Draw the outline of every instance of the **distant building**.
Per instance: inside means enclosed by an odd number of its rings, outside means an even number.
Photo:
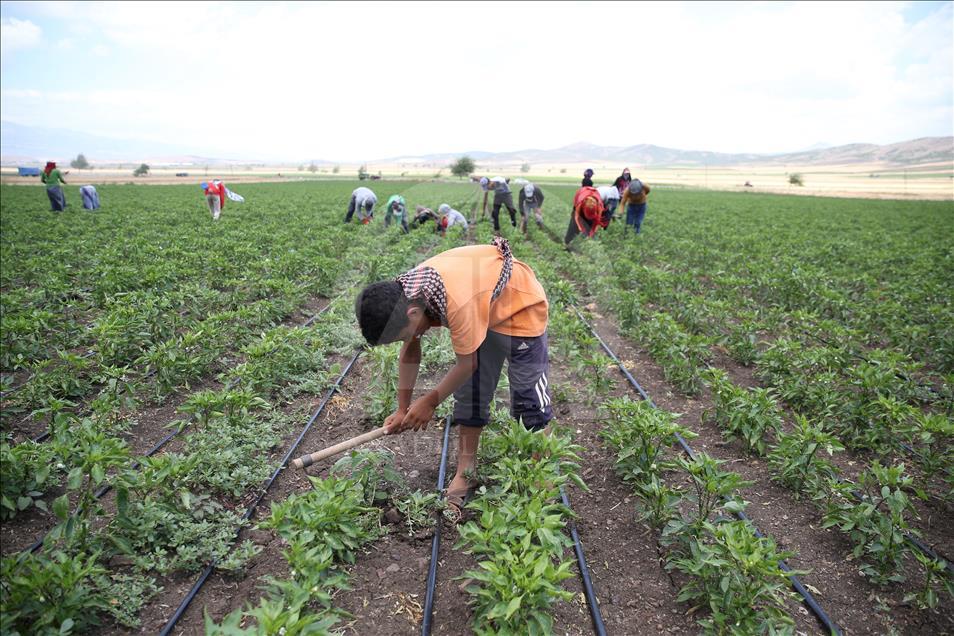
[[[38,167],[18,167],[18,176],[23,176],[38,177],[41,173],[41,169]]]

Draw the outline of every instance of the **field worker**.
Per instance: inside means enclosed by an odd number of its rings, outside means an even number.
[[[594,171],[589,168],[584,171],[583,176],[584,174],[581,184],[582,187],[593,187],[594,185],[592,178],[594,175]]]
[[[407,234],[409,230],[408,226],[406,200],[401,194],[394,194],[388,200],[385,209],[385,216],[384,221],[385,227],[389,227],[393,219],[400,223],[403,232]]]
[[[368,187],[359,187],[353,191],[344,223],[349,223],[356,210],[358,213],[358,218],[362,224],[368,224],[373,217],[374,206],[377,204],[377,196]]]
[[[620,194],[618,190],[615,186],[601,186],[597,188],[604,206],[604,217],[608,223],[614,218],[614,214],[620,202]]]
[[[468,226],[467,220],[463,214],[455,209],[451,208],[449,204],[444,203],[440,205],[438,211],[440,218],[437,224],[437,229],[442,237],[446,235],[447,230],[456,226],[466,230]]]
[[[100,203],[97,191],[93,185],[85,185],[79,188],[83,204],[83,208],[89,210],[95,210],[100,208]]]
[[[423,225],[427,222],[432,220],[436,223],[439,219],[438,214],[431,209],[421,205],[416,205],[415,214],[410,226],[412,228],[416,228]]]
[[[495,232],[500,232],[499,215],[501,206],[505,206],[510,214],[512,226],[516,228],[516,210],[514,207],[512,195],[509,185],[509,181],[502,177],[498,176],[490,179],[483,177],[480,182],[481,187],[484,191],[481,219],[485,216],[488,196],[489,191],[493,191],[494,195],[492,211],[492,218]]]
[[[620,197],[622,197],[632,180],[629,168],[628,167],[623,169],[622,174],[614,181],[614,185],[617,189]]]
[[[599,227],[606,227],[608,222],[604,214],[604,207],[598,190],[592,187],[583,186],[575,193],[573,208],[567,232],[564,241],[567,247],[578,234],[582,233],[587,237],[592,237]]]
[[[650,191],[649,186],[637,179],[632,179],[622,197],[621,205],[626,211],[626,226],[623,233],[625,233],[631,225],[634,229],[636,234],[640,234],[641,225],[646,213],[647,207],[647,196]]]
[[[220,216],[221,211],[224,207],[226,198],[226,190],[223,182],[219,180],[214,180],[210,183],[204,182],[200,184],[205,195],[207,204],[212,215],[213,220],[218,220]]]
[[[402,341],[398,377],[397,410],[383,422],[390,434],[425,429],[439,404],[454,394],[453,422],[458,424],[458,463],[454,477],[447,490],[448,511],[458,522],[464,504],[478,484],[471,479],[475,471],[480,429],[490,421],[490,406],[504,362],[508,360],[512,415],[529,430],[544,431],[552,417],[551,398],[548,390],[547,297],[531,268],[513,257],[507,240],[497,236],[491,244],[459,247],[434,256],[395,279],[367,285],[356,300],[356,315],[363,336],[371,346]],[[421,359],[421,335],[433,327],[448,327],[457,361],[434,388],[411,402]]]
[[[543,229],[542,205],[544,200],[544,195],[542,189],[531,183],[527,183],[521,190],[518,199],[519,207],[522,217],[520,230],[526,235],[528,231],[528,220],[532,214],[539,228]]]
[[[60,184],[66,185],[63,175],[57,167],[55,162],[48,161],[40,177],[42,183],[46,184],[46,189],[51,206],[51,211],[64,211],[67,205],[64,192]]]

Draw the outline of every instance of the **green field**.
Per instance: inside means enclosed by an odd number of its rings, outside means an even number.
[[[554,401],[564,426],[543,441],[509,424],[503,407],[482,453],[484,490],[473,503],[470,521],[445,536],[436,626],[478,633],[590,633],[588,618],[576,604],[569,511],[552,502],[562,484],[572,487],[574,505],[595,513],[578,520],[584,548],[595,551],[594,582],[612,633],[639,633],[635,625],[716,633],[789,633],[819,630],[792,599],[779,559],[803,571],[832,617],[852,633],[941,633],[954,630],[954,580],[944,565],[920,555],[902,536],[913,533],[942,555],[954,556],[954,203],[842,199],[654,188],[641,235],[624,234],[622,221],[566,250],[562,244],[575,186],[544,185],[546,230],[520,236],[503,210],[500,222],[516,257],[532,265],[548,293]],[[403,236],[394,226],[342,224],[354,181],[236,184],[246,203],[229,203],[214,224],[197,186],[100,185],[101,211],[86,212],[70,187],[66,213],[51,213],[42,187],[0,186],[0,365],[2,369],[2,633],[156,633],[171,615],[194,576],[215,559],[219,597],[205,591],[182,618],[189,633],[324,633],[337,630],[418,633],[425,574],[402,570],[393,580],[386,564],[428,558],[435,509],[436,459],[405,434],[308,481],[283,471],[257,517],[240,518],[362,340],[354,327],[353,298],[363,284],[398,274],[438,251],[492,238],[488,220],[440,239],[429,225]],[[375,427],[394,407],[396,347],[365,353],[338,405],[306,442],[315,445]],[[435,209],[444,201],[474,219],[482,196],[469,182],[370,182],[382,204],[392,192]],[[616,381],[609,361],[575,316],[579,307],[626,352],[624,360],[661,407],[649,410]],[[624,515],[613,531],[641,537],[651,555],[631,582],[610,567],[612,557],[628,559],[611,530],[610,509]],[[432,382],[453,360],[446,338],[427,338],[424,381]],[[683,459],[673,447],[677,431],[704,449],[695,460]],[[749,503],[750,517],[770,539],[757,539],[749,523],[726,519]],[[641,578],[675,581],[653,606],[651,586]],[[147,459],[142,455],[176,429],[175,441]],[[383,580],[390,597],[369,593]],[[39,551],[22,552],[47,532]]]

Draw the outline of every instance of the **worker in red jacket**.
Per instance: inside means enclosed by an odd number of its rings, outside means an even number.
[[[203,182],[201,185],[205,195],[207,204],[214,220],[218,220],[222,209],[224,208],[226,197],[226,189],[223,182],[219,180],[214,180],[210,183]]]

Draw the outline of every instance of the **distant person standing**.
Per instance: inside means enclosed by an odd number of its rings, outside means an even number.
[[[509,181],[502,177],[498,176],[489,179],[485,177],[481,178],[480,184],[484,192],[483,205],[481,219],[486,211],[488,195],[490,191],[494,192],[493,206],[491,214],[494,226],[494,231],[499,232],[500,230],[499,217],[500,207],[505,206],[510,214],[512,226],[516,228],[516,210],[513,203],[512,193],[509,187]]]
[[[594,185],[592,178],[594,175],[594,171],[589,168],[584,171],[584,175],[581,183],[581,187],[593,187]]]
[[[528,222],[531,215],[532,214],[539,228],[543,230],[543,223],[542,206],[544,199],[543,191],[539,187],[532,183],[527,183],[521,190],[518,199],[518,206],[522,215],[521,226],[521,230],[525,235],[528,231]]]
[[[100,203],[98,194],[94,186],[90,185],[85,185],[79,188],[83,204],[83,208],[89,210],[95,210],[100,208]]]
[[[217,221],[225,204],[226,194],[226,189],[223,182],[219,180],[214,180],[211,182],[202,182],[201,186],[205,195],[207,204],[212,216],[213,220]]]
[[[392,221],[392,216],[395,221],[400,223],[403,233],[409,233],[408,225],[406,201],[402,195],[398,194],[394,194],[388,199],[385,210],[385,216],[384,223],[385,227],[389,227]]]
[[[613,185],[617,188],[620,199],[627,189],[632,179],[629,168],[627,167],[623,169],[623,170],[621,175],[615,180]]]
[[[45,184],[51,207],[51,211],[64,211],[67,205],[63,189],[59,184],[66,185],[63,175],[57,167],[55,162],[48,161],[41,176],[41,182]]]
[[[348,210],[344,222],[349,223],[357,210],[358,218],[362,224],[369,224],[373,216],[374,207],[377,203],[377,197],[368,187],[359,187],[353,191],[349,204]]]
[[[615,212],[620,202],[620,194],[615,186],[601,186],[597,188],[604,206],[604,217],[608,224],[614,217]]]
[[[636,234],[639,234],[641,230],[641,225],[645,216],[647,208],[647,197],[650,192],[650,187],[638,179],[632,179],[627,188],[623,196],[621,203],[622,207],[626,210],[626,228],[624,228],[624,233],[631,225],[634,229]]]

